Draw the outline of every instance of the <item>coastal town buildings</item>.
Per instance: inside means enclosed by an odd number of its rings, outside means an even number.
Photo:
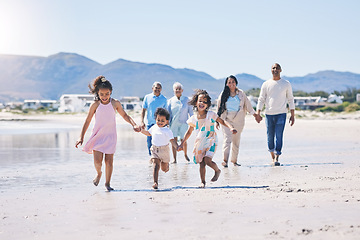
[[[87,112],[91,104],[94,100],[94,95],[86,94],[63,94],[58,101],[56,100],[25,100],[22,102],[14,102],[0,103],[0,110],[5,109],[9,111],[14,109],[23,110],[37,110],[42,108],[52,111],[57,111],[60,113],[64,113]],[[334,94],[331,94],[326,98],[320,96],[294,97],[295,108],[303,110],[314,110],[326,106],[338,105],[343,103],[343,96],[338,96]],[[140,98],[135,96],[124,96],[119,99],[125,111],[140,111],[142,108],[142,102]],[[254,109],[257,105],[258,97],[250,95],[248,97]],[[216,109],[216,99],[212,103],[212,109]],[[357,94],[356,101],[360,102],[360,94]]]
[[[57,109],[58,107],[58,102],[55,100],[24,100],[24,102],[22,105],[22,110],[29,109],[36,110],[42,108],[53,109]]]
[[[86,112],[88,111],[91,104],[94,100],[94,95],[86,94],[63,94],[60,98],[60,104],[58,110],[59,113],[72,112]]]

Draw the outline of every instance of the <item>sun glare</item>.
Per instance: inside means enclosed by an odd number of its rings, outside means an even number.
[[[15,1],[3,1],[1,5],[0,12],[0,53],[17,53],[22,42],[27,41],[26,37],[30,31],[29,26],[31,22],[31,11],[26,9],[26,5],[20,3]]]

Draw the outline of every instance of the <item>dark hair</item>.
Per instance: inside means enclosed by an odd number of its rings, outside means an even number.
[[[171,119],[170,118],[170,113],[164,108],[157,108],[154,115],[155,115],[155,120],[157,117],[158,116],[164,116],[166,119],[167,120]]]
[[[225,79],[225,84],[220,100],[220,105],[217,113],[219,117],[220,117],[222,113],[226,110],[226,103],[230,95],[230,89],[227,85],[227,83],[230,78],[234,80],[235,80],[237,86],[238,82],[235,76],[231,75]]]
[[[281,65],[279,63],[275,63],[271,66],[278,65],[281,70]]]
[[[196,104],[197,106],[197,103],[199,95],[204,95],[207,100],[206,102],[207,106],[206,112],[210,107],[211,105],[211,98],[209,94],[208,94],[206,90],[197,89],[196,91],[195,89],[195,93],[192,98],[189,102],[188,104],[193,106],[193,108],[196,112],[198,110]]]
[[[103,76],[101,75],[97,77],[96,77],[91,84],[88,85],[89,89],[90,89],[89,93],[95,94],[95,100],[99,100],[99,96],[98,93],[99,89],[109,89],[112,93],[112,87],[111,83]]]

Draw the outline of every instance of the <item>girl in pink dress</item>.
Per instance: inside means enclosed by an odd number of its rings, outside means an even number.
[[[194,155],[194,162],[200,164],[200,173],[201,183],[200,187],[204,188],[206,183],[205,181],[206,165],[212,168],[215,172],[215,173],[211,181],[217,181],[221,171],[216,164],[212,159],[215,153],[217,145],[217,138],[215,130],[215,123],[218,122],[227,127],[231,129],[230,130],[234,135],[237,132],[229,123],[218,117],[216,113],[212,111],[208,111],[211,105],[211,98],[208,93],[204,90],[198,90],[189,102],[190,106],[192,104],[195,111],[194,115],[190,117],[187,121],[187,123],[189,126],[183,140],[178,148],[179,151],[183,149],[184,144],[191,135],[194,129],[198,132],[195,140],[193,153]]]
[[[91,93],[95,94],[95,101],[91,105],[86,119],[81,132],[80,137],[75,146],[76,148],[83,143],[85,134],[94,115],[95,115],[95,124],[90,138],[83,148],[84,151],[90,154],[92,153],[94,157],[94,164],[97,174],[93,181],[93,185],[97,186],[100,180],[102,172],[101,170],[103,157],[105,161],[105,171],[106,177],[105,186],[108,191],[114,190],[110,186],[110,182],[113,169],[113,158],[116,148],[117,139],[116,126],[116,110],[123,118],[123,119],[133,126],[134,131],[139,132],[141,129],[123,109],[121,104],[117,99],[110,98],[112,91],[112,84],[103,76],[98,76],[89,87]]]

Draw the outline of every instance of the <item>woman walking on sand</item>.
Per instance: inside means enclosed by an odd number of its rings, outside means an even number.
[[[89,83],[90,93],[95,94],[95,101],[91,105],[86,119],[82,128],[79,140],[75,144],[76,148],[83,143],[85,134],[89,126],[93,116],[95,115],[95,124],[90,138],[83,148],[83,151],[94,155],[94,164],[97,174],[93,181],[93,185],[97,186],[100,180],[102,173],[101,169],[103,157],[105,160],[105,171],[106,177],[105,186],[108,191],[115,190],[110,186],[110,182],[113,169],[113,158],[116,148],[117,139],[116,126],[116,110],[123,118],[123,119],[133,126],[134,131],[139,132],[141,129],[125,111],[124,111],[120,102],[110,97],[112,92],[112,84],[103,76],[99,76],[93,80],[92,87]]]
[[[211,180],[216,182],[221,172],[216,163],[212,159],[215,153],[217,145],[217,137],[215,131],[215,122],[218,122],[225,126],[230,128],[230,131],[234,134],[236,134],[236,129],[232,128],[230,124],[218,117],[216,113],[212,111],[208,111],[211,105],[211,99],[208,93],[204,90],[197,90],[192,98],[189,103],[193,106],[196,113],[191,117],[187,121],[189,126],[187,131],[183,140],[178,148],[179,151],[183,149],[184,144],[191,135],[194,129],[198,132],[195,140],[193,153],[194,153],[194,163],[200,163],[200,173],[201,183],[200,187],[204,188],[206,183],[205,178],[206,169],[205,168],[207,164],[211,168],[216,172]]]
[[[223,161],[222,165],[225,167],[228,167],[228,161],[230,154],[230,148],[231,150],[231,162],[236,166],[241,166],[237,161],[239,151],[241,134],[245,124],[245,120],[246,112],[248,112],[254,116],[256,121],[259,122],[261,121],[261,117],[255,112],[250,102],[245,93],[241,89],[237,88],[238,81],[235,76],[232,75],[226,78],[225,83],[224,89],[219,96],[217,103],[217,112],[218,116],[227,121],[233,128],[237,130],[237,134],[232,134],[228,127],[222,127],[223,135],[224,137],[222,153],[223,151]]]
[[[174,139],[177,143],[178,140],[182,141],[186,132],[188,127],[186,122],[193,114],[192,106],[188,104],[189,98],[185,96],[182,96],[183,91],[183,87],[181,83],[175,82],[173,85],[174,96],[168,100],[167,104],[170,115],[170,129],[173,133]],[[184,156],[187,161],[191,161],[190,160],[187,154],[187,144],[185,141],[184,146]],[[173,164],[177,162],[177,149],[173,148],[172,149],[174,160]]]

